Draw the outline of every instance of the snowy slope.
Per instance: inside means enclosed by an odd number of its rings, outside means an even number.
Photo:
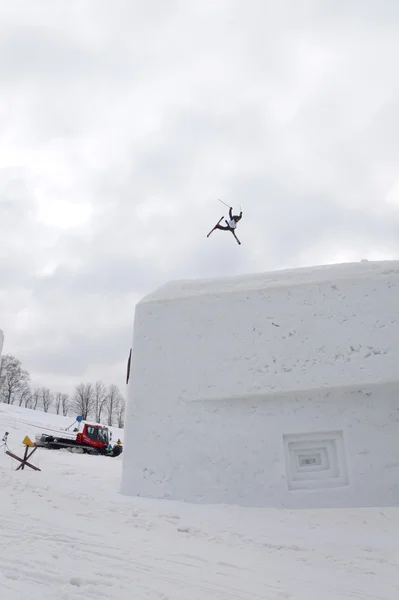
[[[17,444],[26,434],[34,441],[36,435],[42,433],[50,433],[53,431],[58,432],[72,426],[70,430],[71,432],[77,425],[75,421],[75,416],[70,416],[66,417],[48,412],[37,411],[20,407],[10,406],[0,403],[0,424],[4,425],[5,429],[10,432],[10,436],[9,440],[14,439]],[[116,441],[119,437],[123,442],[124,434],[124,430],[114,427],[107,427],[112,433],[112,441]],[[0,428],[0,434],[2,433]]]
[[[188,505],[165,501],[152,501],[121,496],[119,490],[122,456],[115,459],[39,449],[34,462],[43,470],[39,473],[28,470],[15,472],[16,464],[0,449],[0,583],[1,597],[10,600],[85,600],[89,599],[128,600],[397,600],[399,596],[399,510],[391,509],[284,511],[280,510]],[[26,433],[34,436],[41,419],[45,427],[69,425],[70,419],[0,405],[0,432],[9,431],[9,447],[18,453],[22,452],[21,440]]]

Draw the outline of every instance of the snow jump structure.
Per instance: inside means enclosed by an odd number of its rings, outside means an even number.
[[[399,506],[399,260],[324,266],[213,280],[171,282],[141,300],[136,307],[129,385],[122,487],[121,493],[202,503],[222,503],[277,508]]]

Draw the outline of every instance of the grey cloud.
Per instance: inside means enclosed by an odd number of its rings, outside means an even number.
[[[133,293],[144,294],[148,288],[153,286],[160,279],[161,275],[150,261],[127,259],[120,259],[116,260],[111,257],[102,261],[96,261],[95,257],[87,258],[88,264],[83,268],[72,269],[65,266],[59,267],[49,276],[37,277],[35,283],[35,296],[39,301],[49,297],[53,294],[57,295],[66,292],[69,296],[80,295],[95,296],[99,294],[120,294]]]
[[[58,343],[52,344],[51,348],[46,344],[37,347],[36,352],[32,354],[21,350],[20,357],[27,362],[32,370],[44,373],[49,372],[66,377],[84,378],[86,372],[90,363],[100,365],[104,362],[115,364],[123,362],[130,347],[130,331],[124,326],[120,325],[107,332],[102,331],[98,329],[94,329],[90,337],[86,333],[72,332]],[[120,384],[121,376],[117,376]]]
[[[53,32],[46,27],[16,27],[3,30],[0,40],[0,51],[2,58],[0,62],[0,77],[3,82],[14,81],[29,80],[36,84],[44,80],[46,84],[50,82],[55,85],[60,81],[65,85],[65,78],[75,79],[93,71],[98,74],[101,72],[101,63],[95,51],[84,45],[83,40]]]

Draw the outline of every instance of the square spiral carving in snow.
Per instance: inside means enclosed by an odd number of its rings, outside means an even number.
[[[342,431],[333,431],[331,432],[324,432],[283,435],[287,481],[289,490],[310,490],[324,488],[340,487],[348,484],[348,475],[346,461],[344,440]]]

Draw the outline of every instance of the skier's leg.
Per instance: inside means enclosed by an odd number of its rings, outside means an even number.
[[[226,231],[230,230],[230,227],[228,226],[223,226],[219,224],[215,226],[215,229],[226,230]]]

